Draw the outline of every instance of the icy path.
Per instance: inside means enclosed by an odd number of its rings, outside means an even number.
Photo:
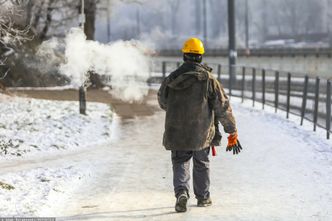
[[[332,145],[312,132],[303,129],[279,116],[248,108],[233,102],[233,107],[238,123],[241,141],[245,149],[238,157],[225,152],[223,148],[219,149],[218,156],[211,159],[211,194],[213,201],[213,206],[206,208],[197,208],[192,191],[188,212],[181,214],[174,213],[174,206],[175,198],[173,198],[170,153],[164,150],[161,144],[164,116],[164,112],[157,112],[153,117],[144,117],[132,120],[126,120],[116,119],[113,131],[117,130],[118,134],[113,134],[113,141],[107,146],[97,147],[92,151],[77,157],[71,157],[73,165],[79,165],[79,161],[89,162],[94,170],[89,181],[77,187],[75,192],[64,203],[54,203],[51,211],[45,211],[40,215],[57,216],[59,220],[311,220],[332,220]]]

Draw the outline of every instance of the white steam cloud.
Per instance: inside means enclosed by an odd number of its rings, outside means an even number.
[[[72,28],[66,37],[64,44],[65,49],[64,54],[65,60],[60,63],[59,68],[60,72],[71,79],[71,84],[76,87],[81,86],[84,82],[85,75],[88,71],[92,71],[100,75],[106,76],[110,81],[112,95],[129,102],[140,101],[148,93],[147,80],[149,76],[149,58],[144,54],[145,48],[142,43],[135,41],[118,41],[108,44],[104,44],[94,41],[86,40],[86,37],[82,30],[78,28]],[[48,48],[47,45],[54,47],[54,41],[53,44],[46,44],[38,49],[44,50]],[[39,51],[38,53],[44,54]]]

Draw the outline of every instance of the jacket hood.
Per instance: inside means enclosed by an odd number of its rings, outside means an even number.
[[[194,83],[197,81],[203,81],[208,79],[209,77],[209,73],[212,69],[209,67],[205,65],[193,62],[185,62],[179,69],[182,73],[179,74],[176,78],[172,80],[168,83],[168,87],[169,87],[176,90],[180,90],[185,89],[189,87]]]

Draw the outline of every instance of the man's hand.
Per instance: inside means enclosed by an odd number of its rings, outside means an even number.
[[[228,144],[226,150],[227,151],[231,151],[233,148],[233,154],[239,154],[242,149],[242,147],[238,139],[238,135],[236,131],[235,133],[229,135],[228,138]]]

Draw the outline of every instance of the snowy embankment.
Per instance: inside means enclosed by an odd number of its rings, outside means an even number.
[[[55,151],[63,149],[70,149],[94,144],[104,142],[109,138],[110,134],[109,127],[110,129],[111,114],[110,109],[107,105],[94,103],[88,103],[88,116],[81,115],[77,112],[79,111],[78,102],[49,101],[45,100],[26,99],[1,95],[0,96],[0,156],[8,158],[19,156],[35,154],[36,152]]]
[[[89,174],[89,167],[78,168],[71,165],[70,159],[66,161],[65,157],[86,151],[97,145],[107,143],[110,138],[110,130],[112,114],[108,105],[95,103],[88,103],[87,116],[78,114],[78,102],[71,102],[39,100],[34,99],[13,97],[0,94],[0,206],[0,216],[32,216],[37,215],[42,206],[49,207],[60,202],[76,186],[83,182]],[[56,163],[52,161],[61,161]]]

